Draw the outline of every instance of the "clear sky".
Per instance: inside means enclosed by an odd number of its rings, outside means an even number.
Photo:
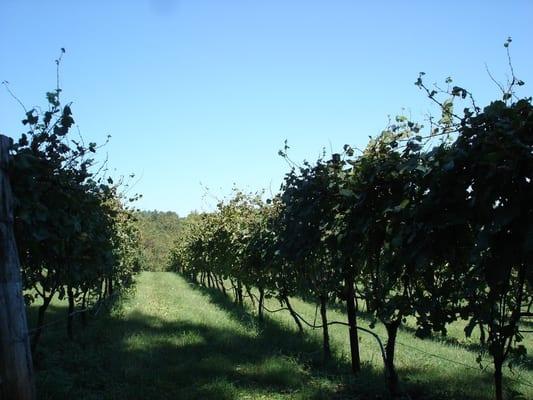
[[[66,48],[61,73],[64,101],[72,101],[75,120],[86,140],[102,142],[109,133],[113,139],[105,148],[115,176],[134,172],[140,178],[134,189],[145,197],[137,204],[144,209],[175,210],[182,216],[193,210],[208,210],[214,203],[212,197],[228,195],[233,184],[248,191],[264,188],[276,192],[288,165],[276,154],[287,138],[292,160],[315,159],[324,147],[338,152],[346,142],[363,148],[369,136],[377,134],[387,125],[387,116],[399,114],[404,107],[414,119],[422,120],[432,105],[413,84],[419,71],[425,71],[428,82],[443,82],[447,76],[473,91],[481,105],[499,95],[485,71],[485,62],[497,78],[506,80],[506,59],[503,42],[512,35],[512,54],[516,75],[527,83],[520,94],[531,95],[533,82],[533,1],[381,1],[211,0],[48,1],[0,0],[0,76],[27,106],[45,105],[44,93],[55,87],[55,60],[61,47]],[[0,132],[17,138],[23,131],[21,108],[4,90],[0,90]],[[212,196],[203,196],[207,186]]]

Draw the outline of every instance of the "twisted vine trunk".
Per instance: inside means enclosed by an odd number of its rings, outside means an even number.
[[[328,325],[327,312],[327,295],[320,295],[320,311],[322,323],[323,339],[323,346],[324,360],[328,362],[331,358],[331,353],[329,335]]]
[[[242,283],[239,281],[237,281],[236,295],[237,299],[237,303],[241,306],[243,306],[243,292]]]
[[[86,290],[83,294],[82,301],[82,306],[81,304],[82,310],[81,317],[82,326],[85,327],[87,326],[87,310],[86,312],[87,304],[87,292]]]
[[[224,295],[227,295],[226,286],[225,288],[224,282],[222,278],[219,278],[220,284],[221,289]]]
[[[252,294],[250,289],[249,286],[245,286],[246,292],[252,304],[252,307],[255,308],[256,306],[255,302],[254,297]]]
[[[500,352],[498,348],[497,352],[499,353],[493,356],[494,362],[494,374],[495,390],[495,394],[496,400],[503,400],[503,384],[502,386],[503,375],[502,371],[503,365],[503,354],[499,354]]]
[[[264,304],[264,289],[263,287],[259,287],[259,292],[258,317],[259,321],[263,321],[264,319],[264,314],[263,310]]]
[[[352,371],[355,375],[361,371],[359,348],[356,313],[354,282],[353,277],[349,274],[345,277],[346,299],[346,304],[348,317],[350,346],[351,354],[351,361]]]
[[[234,303],[237,304],[238,304],[238,296],[237,283],[233,280],[231,278],[230,282],[231,282],[234,298]]]
[[[31,343],[31,354],[35,355],[38,343],[39,343],[42,333],[43,326],[45,322],[45,315],[49,305],[53,297],[53,294],[50,294],[50,296],[43,296],[43,305],[39,306],[37,318],[37,322],[35,330],[32,336]]]
[[[385,325],[387,333],[387,341],[385,349],[386,356],[385,363],[386,376],[387,384],[389,391],[392,396],[396,396],[398,393],[399,379],[394,364],[395,348],[397,333],[400,325],[400,321],[399,320],[384,324]]]
[[[74,295],[73,290],[71,285],[67,285],[68,308],[67,321],[67,330],[68,338],[72,341],[74,336],[73,333],[73,326],[75,306]]]
[[[484,327],[482,323],[480,321],[478,325],[479,326],[480,334],[480,343],[483,348],[486,344],[486,335]]]
[[[108,284],[107,288],[108,290],[107,295],[109,296],[113,295],[114,291],[112,278],[110,276],[108,279]]]
[[[33,378],[33,370],[26,316],[26,311],[22,291],[22,283],[20,265],[13,228],[14,218],[12,192],[6,169],[10,158],[9,151],[12,141],[8,137],[0,135],[0,306],[0,399],[7,400],[35,400],[35,388]]]
[[[100,302],[103,298],[105,294],[105,279],[102,279],[99,284],[98,291],[98,302]]]
[[[282,300],[286,304],[288,309],[298,328],[298,331],[301,336],[303,333],[303,328],[302,324],[293,308],[289,300],[288,296],[284,296],[283,295]]]

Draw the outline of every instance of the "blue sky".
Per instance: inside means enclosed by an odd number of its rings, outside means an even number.
[[[427,112],[435,112],[430,103],[413,84],[419,71],[425,71],[428,82],[443,82],[447,75],[473,92],[481,105],[498,96],[498,92],[485,71],[485,62],[498,79],[505,80],[508,72],[503,42],[512,35],[512,54],[516,75],[527,82],[520,95],[531,95],[533,82],[533,1],[354,1],[229,0],[47,1],[1,0],[0,5],[0,80],[10,81],[10,87],[28,107],[45,104],[44,93],[55,87],[55,60],[62,46],[67,50],[60,70],[64,101],[72,101],[75,120],[87,141],[103,142],[109,133],[112,141],[101,151],[108,154],[113,176],[137,174],[138,180],[133,190],[142,193],[141,208],[177,211],[182,216],[193,210],[209,210],[215,203],[213,198],[227,195],[234,184],[245,190],[277,190],[288,166],[276,153],[288,139],[292,160],[316,159],[323,147],[337,151],[346,143],[364,148],[369,136],[378,134],[387,124],[387,117],[405,112],[421,122]],[[21,108],[4,90],[0,90],[0,132],[17,138],[23,131]]]

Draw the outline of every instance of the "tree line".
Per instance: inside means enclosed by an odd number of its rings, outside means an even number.
[[[175,239],[180,233],[182,224],[184,219],[179,217],[175,212],[169,211],[146,211],[136,211],[134,215],[140,232],[141,262],[141,266],[143,270],[156,271],[162,271],[168,266],[169,262],[168,257],[173,246]]]
[[[469,337],[476,328],[480,332],[480,346],[489,353],[493,361],[495,398],[503,399],[502,377],[504,362],[525,355],[521,321],[532,317],[533,293],[533,112],[531,98],[517,98],[514,89],[524,83],[513,76],[507,87],[502,87],[502,97],[482,108],[478,106],[470,92],[447,81],[448,89],[433,89],[424,84],[422,72],[415,83],[441,108],[441,119],[430,119],[430,133],[424,136],[422,126],[400,116],[362,151],[346,145],[341,152],[298,166],[289,159],[286,148],[279,153],[294,165],[286,175],[279,194],[263,202],[261,196],[236,192],[231,199],[219,203],[216,211],[200,214],[186,225],[172,253],[171,267],[193,280],[227,293],[233,292],[239,304],[247,294],[258,308],[258,318],[263,318],[265,296],[275,296],[292,315],[300,333],[307,322],[293,309],[290,296],[313,298],[320,307],[321,325],[309,324],[322,330],[324,357],[331,357],[328,326],[339,321],[328,321],[327,309],[332,303],[343,302],[346,312],[351,351],[352,369],[356,375],[360,370],[358,320],[362,307],[386,328],[387,337],[383,352],[384,369],[389,390],[394,395],[399,394],[399,380],[394,361],[397,332],[410,316],[415,319],[417,336],[425,337],[437,332],[445,335],[449,324],[458,320],[466,320],[465,335]],[[459,116],[453,107],[459,101],[469,102]],[[259,291],[257,298],[251,291],[253,287]]]

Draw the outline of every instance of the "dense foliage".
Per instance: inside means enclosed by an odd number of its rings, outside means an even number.
[[[163,211],[136,211],[135,216],[140,233],[140,244],[142,256],[142,267],[144,270],[157,271],[165,270],[169,263],[169,255],[176,238],[180,233],[182,227],[183,221],[176,213],[170,211],[164,212]]]
[[[444,93],[427,89],[421,75],[416,84],[441,106],[442,119],[432,125],[429,137],[421,136],[422,127],[401,116],[358,156],[349,146],[328,159],[293,167],[286,177],[280,194],[268,202],[238,192],[228,202],[219,204],[217,212],[200,214],[187,228],[173,252],[173,267],[193,279],[227,292],[226,283],[230,281],[237,302],[242,303],[243,289],[253,298],[249,287],[259,288],[258,315],[262,317],[262,297],[267,294],[284,301],[301,328],[300,320],[308,324],[290,306],[288,296],[312,297],[320,304],[322,320],[323,335],[325,357],[329,354],[327,325],[333,323],[327,321],[327,304],[342,301],[346,307],[349,327],[353,372],[360,370],[357,315],[364,301],[368,313],[385,325],[388,336],[383,356],[388,387],[393,395],[399,392],[398,378],[394,365],[395,343],[398,330],[410,315],[417,320],[417,335],[424,336],[437,332],[445,335],[447,324],[459,319],[467,320],[466,335],[470,336],[474,328],[481,329],[481,348],[493,358],[496,399],[502,399],[502,365],[512,355],[523,356],[527,350],[521,344],[520,321],[533,315],[530,310],[533,299],[533,207],[533,109],[531,98],[517,99],[512,88],[522,83],[514,77],[503,97],[481,109],[474,102],[458,117],[453,110],[454,101],[471,97],[469,92],[459,87],[450,88],[443,102],[438,97]]]
[[[56,296],[68,299],[68,336],[73,337],[73,317],[77,309],[85,323],[86,310],[119,290],[131,287],[134,274],[139,270],[139,255],[138,248],[139,232],[134,220],[133,210],[129,205],[135,198],[124,198],[120,192],[120,185],[105,177],[101,171],[96,169],[91,155],[97,151],[96,143],[86,145],[81,137],[74,139],[69,133],[75,125],[70,105],[60,105],[60,88],[46,94],[48,106],[45,112],[38,108],[27,111],[23,123],[27,128],[12,148],[13,161],[11,165],[10,174],[15,200],[15,232],[21,263],[27,303],[40,302],[37,325],[32,338],[32,346],[35,351],[45,320],[45,314],[52,299]]]

